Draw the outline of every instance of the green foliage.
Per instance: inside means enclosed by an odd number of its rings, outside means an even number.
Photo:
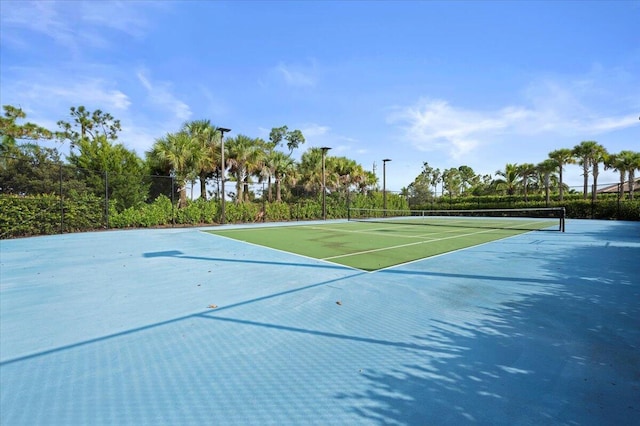
[[[29,236],[51,234],[58,232],[60,220],[60,205],[58,197],[51,195],[42,195],[30,197],[24,197],[12,195],[0,195],[0,238],[8,238],[20,236]]]
[[[147,204],[142,204],[136,207],[129,207],[120,212],[117,211],[112,204],[110,207],[109,226],[115,228],[144,227],[164,226],[172,223],[174,210],[172,207],[170,199],[164,195],[160,195],[153,203]]]
[[[287,125],[277,128],[272,128],[269,138],[272,146],[274,147],[280,145],[286,139],[286,145],[290,152],[289,155],[302,144],[306,143],[305,142],[305,138],[301,131],[297,129],[292,131],[288,131],[288,127]]]
[[[349,208],[370,209],[383,208],[384,204],[384,194],[380,191],[375,191],[365,194],[358,193],[356,194],[352,194],[349,201]],[[398,194],[392,193],[387,193],[386,209],[405,210],[410,208],[406,198]]]
[[[104,228],[104,200],[89,194],[80,194],[72,193],[70,197],[65,197],[61,206],[60,196],[47,194],[31,196],[20,196],[0,194],[0,238],[5,238],[42,235],[58,233],[62,228],[63,232],[75,232]]]
[[[62,141],[69,140],[72,147],[79,144],[83,140],[91,140],[102,137],[112,141],[116,140],[118,132],[121,131],[120,121],[116,119],[108,113],[105,113],[98,109],[92,112],[88,110],[83,106],[69,108],[72,119],[71,123],[60,120],[57,123],[61,130],[55,134]]]
[[[226,221],[229,223],[244,223],[257,221],[260,217],[261,208],[262,208],[261,204],[253,203],[225,203],[225,211]]]
[[[286,221],[291,219],[291,212],[290,207],[288,204],[281,202],[275,202],[271,203],[267,203],[265,207],[266,207],[266,220],[271,221]]]
[[[110,227],[117,228],[144,227],[142,217],[143,213],[142,209],[138,209],[131,207],[123,210],[124,211],[119,212],[114,208],[110,211],[109,222]]]
[[[105,200],[87,192],[79,193],[72,191],[69,197],[64,197],[64,232],[76,232],[97,229],[105,228]]]
[[[63,165],[56,149],[41,147],[35,144],[13,145],[4,141],[0,145],[0,184],[0,189],[4,194],[31,195],[59,193],[62,180],[64,192],[84,187],[84,184],[76,179],[72,169]]]
[[[9,238],[58,233],[62,224],[65,232],[85,231],[105,228],[107,224],[104,212],[104,199],[88,193],[79,194],[72,191],[63,201],[65,217],[61,217],[60,198],[56,195],[17,196],[0,194],[0,238]],[[596,201],[582,199],[580,194],[573,194],[579,199],[566,199],[562,202],[554,201],[548,205],[541,195],[526,202],[519,196],[466,197],[449,199],[445,197],[420,208],[424,209],[464,209],[565,207],[568,218],[614,219],[640,221],[640,200],[619,200],[615,197],[604,197]],[[109,228],[151,227],[175,225],[193,225],[214,224],[220,222],[220,202],[200,199],[188,202],[187,206],[180,209],[172,205],[168,197],[162,195],[149,204],[143,204],[118,211],[112,201],[109,207]],[[312,220],[322,219],[322,198],[304,199],[292,204],[280,202],[266,203],[226,203],[226,223],[258,222],[263,220],[262,212],[264,207],[267,221]],[[383,207],[383,193],[377,191],[367,194],[353,194],[349,200],[349,207],[372,209]],[[331,194],[327,199],[327,215],[329,219],[347,217],[347,204],[336,194]],[[387,194],[387,209],[409,209],[405,198],[396,194]]]
[[[106,190],[110,199],[116,201],[116,209],[121,210],[142,203],[146,198],[150,185],[145,183],[146,170],[143,163],[133,151],[129,151],[121,144],[113,145],[105,136],[101,135],[93,139],[80,139],[77,143],[79,153],[70,155],[69,162],[77,168],[78,175],[92,192],[99,196],[104,196]]]
[[[56,150],[25,141],[52,138],[53,133],[32,123],[16,124],[26,116],[20,108],[5,106],[0,122],[0,194],[3,210],[0,214],[1,237],[36,235],[59,232],[71,232],[113,227],[117,228],[212,224],[221,223],[219,194],[214,201],[207,201],[207,182],[222,175],[220,131],[207,120],[189,121],[177,132],[158,139],[144,161],[117,141],[121,123],[108,113],[72,107],[70,122],[58,121],[60,131],[54,134],[59,140],[71,142],[67,165]],[[299,163],[290,158],[291,152],[305,142],[302,132],[282,126],[271,130],[269,142],[241,135],[226,140],[225,171],[236,183],[235,202],[227,203],[225,221],[229,223],[321,219],[323,215],[322,191],[326,190],[326,216],[330,219],[347,217],[348,207],[402,209],[472,209],[565,206],[570,217],[639,220],[638,202],[626,199],[618,200],[615,194],[592,194],[592,200],[582,200],[584,194],[564,194],[562,166],[578,160],[586,168],[596,180],[599,163],[619,172],[622,186],[626,175],[631,183],[640,165],[639,153],[631,151],[610,155],[594,141],[585,141],[573,150],[558,150],[549,154],[550,159],[539,164],[507,164],[505,170],[496,171],[496,180],[490,175],[479,176],[466,165],[441,171],[424,163],[420,175],[399,194],[379,191],[379,177],[349,158],[331,156],[322,148],[311,148],[302,155]],[[269,202],[255,200],[250,183],[269,183]],[[200,180],[200,199],[193,201],[187,199],[186,183]],[[274,150],[285,143],[290,155]],[[437,188],[441,182],[445,195],[438,197]]]
[[[52,132],[35,124],[29,122],[22,124],[17,124],[16,120],[26,118],[24,111],[20,108],[9,105],[3,105],[4,115],[0,117],[0,136],[3,143],[15,143],[16,140],[28,140],[51,139],[53,136]]]
[[[316,200],[308,199],[304,199],[294,203],[291,207],[291,220],[310,220],[315,219],[322,218],[322,203]]]
[[[183,208],[177,209],[176,214],[176,219],[177,223],[182,224],[186,224],[195,225],[203,223],[202,218],[202,211],[200,203],[194,202],[187,202],[187,205]]]
[[[640,200],[628,200],[618,204],[618,213],[615,217],[616,219],[629,220],[637,221],[640,220]]]

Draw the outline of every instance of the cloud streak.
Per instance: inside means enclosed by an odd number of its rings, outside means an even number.
[[[36,34],[49,38],[72,54],[76,56],[86,49],[102,49],[115,47],[109,40],[109,32],[118,32],[140,40],[150,28],[149,21],[143,17],[150,6],[155,7],[153,2],[77,2],[55,1],[13,1],[3,2],[1,24],[7,30],[2,32],[2,41],[18,48],[33,48],[29,35]]]
[[[3,102],[14,102],[25,103],[29,105],[53,106],[62,105],[82,105],[109,110],[123,111],[128,109],[131,104],[131,100],[126,94],[103,79],[87,77],[71,78],[58,75],[54,78],[36,73],[29,73],[22,79],[14,81],[11,88],[3,94]]]
[[[445,100],[422,98],[412,105],[395,107],[387,118],[389,123],[398,126],[405,139],[409,140],[415,148],[421,151],[443,151],[452,159],[457,160],[469,155],[481,147],[506,138],[515,139],[540,135],[547,133],[564,136],[581,135],[591,135],[595,137],[601,134],[626,128],[637,125],[637,114],[628,112],[615,116],[600,115],[597,110],[598,99],[586,99],[584,85],[584,81],[571,85],[564,85],[548,80],[543,80],[534,83],[524,91],[524,99],[521,105],[510,105],[496,110],[470,109],[454,105]]]
[[[317,78],[314,64],[311,67],[287,65],[281,62],[275,69],[276,74],[284,81],[286,85],[293,87],[314,87],[317,83]]]
[[[153,83],[143,70],[139,70],[136,74],[139,81],[146,90],[150,101],[154,105],[170,112],[170,114],[181,122],[188,120],[192,114],[190,107],[171,93],[170,85],[166,83]]]

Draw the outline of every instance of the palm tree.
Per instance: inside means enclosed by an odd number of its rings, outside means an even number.
[[[626,175],[628,174],[629,184],[629,195],[630,199],[633,199],[635,188],[635,170],[640,170],[640,153],[626,150],[616,154],[610,155],[605,163],[605,168],[610,168],[618,171],[620,175],[619,193],[619,197],[622,198],[623,194]]]
[[[497,179],[493,182],[497,190],[501,190],[505,191],[507,195],[514,195],[516,191],[518,182],[519,172],[517,164],[513,164],[507,163],[504,170],[500,170],[496,171],[496,175],[501,177],[501,179]]]
[[[206,186],[207,179],[219,168],[220,150],[220,133],[216,127],[211,124],[209,120],[195,120],[184,124],[183,131],[192,138],[194,149],[194,159],[200,184],[200,197],[205,200],[207,199]]]
[[[262,139],[257,138],[253,140],[254,149],[252,149],[246,163],[246,169],[243,183],[244,187],[243,193],[245,202],[249,202],[249,185],[251,182],[251,177],[254,176],[261,180],[265,177],[269,176],[269,171],[265,164],[266,154],[264,149],[265,143]]]
[[[547,159],[539,163],[536,167],[538,172],[543,178],[545,190],[545,194],[546,204],[548,207],[550,200],[550,178],[553,172],[555,172],[558,168],[558,164],[556,160],[551,159]]]
[[[635,171],[640,169],[640,152],[635,152],[630,155],[628,171],[629,181],[629,195],[631,200],[635,199],[634,198],[635,184]]]
[[[225,145],[228,149],[228,164],[231,166],[230,171],[236,179],[236,202],[243,202],[245,197],[243,193],[245,182],[245,175],[249,174],[248,167],[256,150],[256,146],[254,140],[247,136],[240,134],[233,138],[227,139]]]
[[[344,169],[344,164],[340,164],[342,163],[345,157],[340,157],[326,156],[325,171],[325,181],[326,189],[330,189],[335,191],[340,189],[343,181],[348,179],[348,171]]]
[[[274,150],[272,143],[267,143],[264,148],[265,156],[263,164],[262,177],[267,179],[267,187],[268,201],[271,202],[272,200],[272,180],[275,176],[275,171],[278,160],[278,154],[283,154]]]
[[[530,163],[525,163],[517,167],[517,172],[520,177],[520,181],[523,187],[524,201],[528,201],[528,197],[527,194],[528,190],[528,186],[531,180],[535,175],[537,170],[535,165]]]
[[[611,169],[615,170],[619,172],[619,177],[618,198],[622,198],[624,191],[624,184],[626,179],[627,169],[627,164],[624,157],[628,155],[627,153],[634,154],[630,151],[623,151],[616,154],[610,154],[605,162],[605,170]]]
[[[315,192],[319,192],[322,188],[322,148],[311,148],[303,153],[298,167],[301,180],[304,185],[306,191]],[[329,163],[331,156],[326,156],[325,166]]]
[[[278,202],[282,201],[282,192],[281,194],[282,183],[286,178],[292,176],[295,169],[295,164],[294,160],[284,153],[279,151],[274,151],[270,158],[270,163],[272,168],[275,181],[276,191],[276,201]]]
[[[596,153],[600,146],[596,141],[582,141],[581,143],[573,148],[573,155],[578,158],[578,163],[583,167],[583,199],[587,199],[588,189],[588,184],[589,172],[597,155]]]
[[[334,172],[337,183],[336,188],[343,188],[346,190],[352,185],[357,185],[364,180],[364,171],[360,165],[354,160],[349,159],[345,157],[331,157],[328,169]]]
[[[363,194],[367,194],[370,189],[375,188],[378,183],[378,179],[375,173],[371,171],[366,171],[363,179],[358,186],[359,192]]]
[[[166,170],[170,172],[175,180],[180,195],[178,207],[186,207],[186,184],[189,178],[194,175],[195,166],[193,154],[194,150],[193,140],[184,132],[177,133],[169,133],[165,137],[157,139],[151,149],[146,154],[150,162],[158,167]]]
[[[564,165],[569,164],[575,164],[575,158],[573,150],[564,148],[556,150],[549,153],[549,157],[557,163],[559,180],[559,201],[563,201],[564,186],[563,181],[563,171]]]
[[[593,183],[592,200],[595,201],[597,196],[597,182],[599,174],[599,164],[602,163],[604,164],[607,160],[608,154],[607,150],[601,145],[597,144],[594,148],[592,152],[592,157],[591,159],[592,167]]]

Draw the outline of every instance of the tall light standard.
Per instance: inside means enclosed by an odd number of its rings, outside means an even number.
[[[224,185],[225,181],[225,171],[224,138],[224,133],[230,132],[232,129],[218,127],[217,129],[221,135],[221,224],[224,224],[226,219],[225,216],[225,189]]]
[[[386,163],[393,160],[387,158],[382,160],[383,162],[383,208],[385,211],[384,213],[386,217],[386,214],[387,205],[386,188]]]
[[[322,152],[322,198],[323,216],[323,220],[326,220],[327,217],[326,212],[326,193],[325,170],[325,160],[326,152],[332,148],[329,147],[323,147],[321,148]]]

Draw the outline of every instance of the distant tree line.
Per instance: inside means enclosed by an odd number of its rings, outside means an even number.
[[[422,170],[412,183],[403,189],[403,194],[408,198],[410,206],[417,208],[428,204],[440,196],[450,198],[505,195],[510,196],[520,195],[525,203],[532,194],[543,194],[548,204],[552,194],[557,194],[557,200],[562,202],[566,193],[569,189],[564,182],[563,169],[567,164],[578,164],[582,166],[584,180],[582,198],[586,200],[591,195],[592,202],[597,199],[597,187],[600,168],[616,170],[619,174],[618,198],[624,198],[625,181],[627,183],[627,198],[634,200],[635,182],[635,172],[640,169],[640,152],[625,150],[618,153],[610,153],[601,145],[595,141],[584,141],[571,149],[563,148],[550,152],[548,158],[537,164],[530,163],[518,164],[507,163],[503,170],[497,170],[494,175],[478,175],[468,166],[464,165],[457,168],[450,168],[442,171],[424,162]],[[589,189],[589,180],[592,176],[592,190]]]
[[[222,174],[222,132],[208,120],[187,121],[180,129],[158,138],[142,158],[119,142],[120,122],[109,114],[98,110],[92,112],[82,106],[70,108],[71,121],[58,120],[59,131],[51,131],[31,123],[17,123],[26,115],[21,109],[6,104],[0,124],[1,143],[0,148],[0,191],[4,194],[17,194],[24,195],[56,192],[55,185],[62,166],[73,166],[74,175],[65,175],[63,181],[66,186],[90,190],[99,196],[104,195],[105,186],[103,181],[105,173],[110,177],[108,199],[117,200],[119,210],[152,200],[161,193],[166,193],[171,180],[153,186],[145,176],[172,177],[178,197],[178,207],[185,207],[187,203],[187,185],[199,181],[201,199],[220,198],[219,189],[211,190],[212,186],[218,187]],[[242,134],[224,140],[224,175],[236,185],[226,196],[238,203],[250,202],[255,196],[249,189],[252,184],[265,182],[268,201],[282,201],[293,197],[319,193],[322,183],[321,169],[322,153],[321,148],[311,148],[304,152],[299,163],[292,158],[292,152],[306,142],[301,130],[290,130],[285,126],[273,128],[267,141]],[[328,192],[354,191],[365,193],[377,189],[378,180],[374,173],[367,171],[355,161],[346,157],[325,155],[325,184]],[[58,149],[42,147],[35,142],[47,139],[69,144],[69,153],[64,161]],[[62,167],[64,175],[73,168]]]
[[[468,197],[520,196],[525,203],[531,197],[545,196],[547,204],[552,196],[561,203],[568,189],[563,182],[564,165],[577,163],[583,167],[584,184],[583,199],[588,199],[590,176],[595,189],[601,168],[616,170],[620,175],[620,192],[628,180],[628,198],[634,200],[635,171],[640,170],[640,153],[628,150],[612,154],[596,141],[584,141],[572,148],[553,150],[547,159],[537,164],[508,164],[493,175],[478,175],[468,165],[441,170],[424,162],[422,170],[412,183],[397,193],[381,198],[378,176],[353,160],[343,156],[333,156],[316,147],[307,149],[297,162],[291,155],[307,141],[300,130],[290,130],[286,125],[272,128],[268,140],[241,134],[223,139],[222,130],[208,120],[188,121],[174,131],[157,138],[142,158],[121,142],[121,123],[110,114],[99,110],[91,111],[82,106],[70,108],[69,119],[57,121],[58,130],[51,130],[27,121],[25,112],[20,108],[5,104],[0,121],[0,203],[4,210],[0,223],[5,228],[9,228],[30,215],[57,215],[61,230],[69,231],[91,228],[92,221],[121,226],[150,226],[171,223],[214,223],[220,219],[217,206],[221,199],[221,180],[229,181],[224,198],[232,201],[230,212],[232,220],[245,221],[268,215],[270,220],[310,219],[319,217],[319,196],[324,188],[331,204],[329,217],[346,217],[346,206],[350,203],[357,207],[380,208],[385,204],[390,208],[428,208],[436,199],[459,200],[463,205]],[[70,147],[63,159],[59,149],[41,146],[40,141],[52,140]],[[199,196],[196,204],[187,195],[187,188],[199,183]],[[39,231],[25,225],[23,236],[51,231],[44,224]],[[264,188],[259,197],[255,192],[256,183]],[[591,192],[592,201],[596,201],[597,193]],[[626,198],[621,191],[618,199]]]

